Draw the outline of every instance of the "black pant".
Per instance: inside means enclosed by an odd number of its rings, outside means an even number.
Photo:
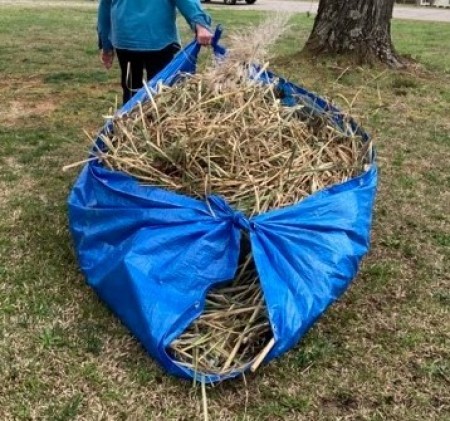
[[[173,58],[180,48],[179,44],[172,44],[161,50],[155,51],[137,51],[121,49],[116,49],[116,52],[121,70],[121,83],[123,91],[123,101],[124,105],[143,85],[144,69],[146,72],[146,80],[149,80],[165,67]]]

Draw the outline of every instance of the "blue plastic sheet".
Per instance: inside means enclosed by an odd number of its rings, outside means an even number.
[[[316,193],[295,205],[249,218],[234,209],[220,196],[211,196],[204,202],[159,188],[142,186],[138,181],[122,173],[110,171],[94,160],[84,167],[69,196],[69,221],[80,266],[89,284],[167,372],[182,377],[202,377],[176,362],[167,351],[169,345],[202,313],[206,294],[211,287],[234,277],[238,264],[241,230],[249,232],[252,249],[276,343],[264,361],[269,361],[295,346],[314,322],[346,289],[356,274],[361,260],[368,250],[373,206],[376,192],[377,172],[375,161],[361,176]],[[194,72],[200,46],[193,41],[174,58],[173,62],[153,79],[124,106],[120,113],[129,112],[138,101],[144,101],[159,82],[172,84],[181,72]],[[343,125],[343,120],[338,110],[314,94],[283,79],[278,79],[286,101],[305,101],[314,113],[332,113],[336,124]],[[236,372],[222,376],[204,376],[205,382],[213,382],[240,375]],[[217,44],[218,32],[214,44],[215,54],[224,54],[225,50]],[[366,136],[353,121],[349,128]],[[272,81],[276,76],[268,72],[263,76]]]

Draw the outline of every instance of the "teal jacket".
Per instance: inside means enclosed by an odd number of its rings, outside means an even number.
[[[180,11],[190,26],[194,29],[196,24],[209,28],[211,23],[211,18],[202,10],[199,0],[100,0],[98,12],[98,30],[100,42],[104,51],[109,51],[115,48],[142,51],[160,50],[173,43],[179,43],[179,37],[176,25],[176,8]]]

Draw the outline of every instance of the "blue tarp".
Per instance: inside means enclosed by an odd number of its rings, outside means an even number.
[[[361,175],[344,183],[319,191],[295,205],[249,218],[229,205],[223,198],[213,195],[202,201],[162,189],[144,186],[128,175],[108,170],[95,160],[84,167],[72,190],[68,201],[70,226],[81,268],[89,284],[167,372],[188,379],[196,374],[174,361],[167,351],[169,345],[202,313],[206,294],[211,287],[234,277],[238,264],[241,230],[249,231],[252,250],[265,299],[275,344],[265,361],[269,361],[293,347],[317,319],[346,289],[357,272],[359,263],[368,250],[373,205],[376,193],[377,173],[375,162]],[[180,72],[194,72],[200,46],[194,41],[179,53],[171,64],[154,78],[118,112],[125,113],[131,110],[138,101],[145,101],[149,92],[160,82],[172,84]],[[322,99],[304,89],[279,78],[286,100],[305,101],[315,112],[332,113],[337,125],[343,122],[340,112]],[[205,376],[205,382],[214,382],[241,374],[236,372],[222,376]],[[216,55],[225,51],[214,42]],[[367,140],[367,136],[352,122],[352,130],[359,130]],[[274,74],[266,73],[268,79],[274,78]]]

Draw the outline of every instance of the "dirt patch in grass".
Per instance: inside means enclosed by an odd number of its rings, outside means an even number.
[[[52,98],[48,98],[37,101],[29,102],[27,101],[15,100],[8,103],[4,104],[2,110],[0,110],[0,124],[6,127],[13,127],[20,121],[24,120],[31,117],[44,117],[52,113],[57,106]]]

